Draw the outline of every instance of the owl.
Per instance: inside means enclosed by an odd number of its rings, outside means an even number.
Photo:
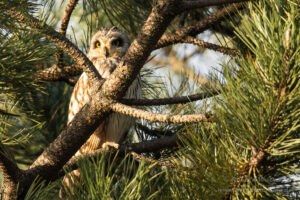
[[[118,65],[121,59],[125,54],[130,44],[130,41],[127,35],[122,31],[115,27],[108,29],[100,29],[92,38],[89,51],[87,55],[103,78],[108,78]],[[99,126],[86,142],[77,152],[75,156],[101,148],[121,143],[125,138],[130,126],[132,126],[134,122],[133,118],[117,113],[112,113],[106,120],[99,125]],[[86,103],[90,101],[91,95],[89,89],[92,84],[88,78],[87,74],[83,73],[78,80],[75,86],[70,100],[68,116],[68,124]],[[78,182],[80,177],[80,173],[78,170],[74,170],[63,178],[63,186],[60,191],[60,199],[66,199],[65,189],[70,191],[70,181]],[[140,98],[141,96],[140,77],[138,76],[137,78],[128,89],[125,98]]]

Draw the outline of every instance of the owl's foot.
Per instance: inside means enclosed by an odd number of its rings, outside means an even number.
[[[119,149],[119,144],[118,144],[114,142],[105,142],[102,146],[103,149],[108,150],[111,148],[115,149]]]

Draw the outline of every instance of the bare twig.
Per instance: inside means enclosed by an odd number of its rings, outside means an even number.
[[[210,122],[212,116],[209,114],[201,114],[181,115],[174,115],[154,113],[135,108],[119,103],[114,103],[111,105],[111,109],[116,112],[140,119],[144,119],[153,122],[175,123],[187,123],[206,122]]]
[[[61,25],[59,31],[61,34],[65,36],[66,35],[66,31],[70,20],[71,15],[75,7],[78,2],[78,0],[70,0],[70,1],[66,7],[63,17],[61,21]],[[56,63],[59,68],[62,68],[63,52],[61,49],[59,49],[56,54]],[[68,80],[69,76],[68,78],[66,74],[66,78],[64,79]],[[62,70],[63,72],[63,69]]]
[[[65,35],[66,33],[67,28],[70,20],[71,15],[75,7],[78,2],[78,0],[70,0],[67,6],[66,7],[61,23],[61,25],[59,31],[61,34]]]
[[[202,40],[196,39],[198,38],[190,37],[189,36],[185,38],[178,38],[177,42],[175,43],[188,43],[197,45],[201,47],[206,48],[223,53],[223,54],[232,55],[240,55],[240,53],[234,49],[226,47],[221,46],[207,42],[206,42]]]
[[[127,105],[144,106],[148,106],[163,105],[178,104],[191,103],[189,102],[205,99],[211,97],[220,93],[218,92],[220,91],[214,90],[213,91],[200,93],[201,94],[196,94],[192,95],[177,97],[168,98],[156,99],[121,99],[119,100],[121,104],[122,103]]]
[[[219,22],[229,15],[234,13],[245,4],[241,3],[236,3],[238,4],[233,4],[225,7],[212,15],[205,18],[199,22],[191,26],[190,26],[176,30],[175,33],[169,34],[164,34],[158,42],[155,48],[157,49],[171,45],[178,43],[181,39],[182,38],[184,38],[188,36],[193,36],[193,37],[202,32],[208,29],[214,24]]]

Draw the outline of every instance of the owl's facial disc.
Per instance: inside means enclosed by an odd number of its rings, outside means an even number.
[[[111,40],[111,38],[102,40],[100,39],[94,42],[93,47],[97,54],[97,56],[106,58],[111,57],[118,57],[122,56],[123,53],[122,50],[124,43],[123,39],[120,37],[113,37]]]
[[[102,58],[106,59],[110,58],[119,59],[123,56],[124,56],[130,44],[130,42],[126,34],[116,28],[112,28],[110,29],[100,29],[93,37],[91,43],[91,47],[88,54],[89,58]]]

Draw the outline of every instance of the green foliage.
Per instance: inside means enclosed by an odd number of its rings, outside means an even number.
[[[161,194],[165,184],[164,180],[166,175],[164,170],[159,170],[159,168],[154,165],[150,165],[143,162],[137,162],[132,156],[128,155],[121,159],[117,155],[113,157],[109,154],[103,153],[99,158],[91,160],[85,160],[79,163],[79,169],[81,176],[81,180],[80,185],[73,184],[72,187],[73,194],[69,194],[69,199],[93,199],[97,200],[104,199],[121,199],[127,200],[144,199],[142,200],[150,199],[160,199]]]
[[[182,150],[179,154],[178,165],[182,166],[172,180],[175,186],[172,190],[175,199],[193,199],[197,198],[208,199],[229,197],[233,199],[294,199],[298,195],[295,191],[299,191],[299,173],[300,144],[299,136],[300,124],[299,120],[300,106],[299,79],[300,65],[299,48],[300,44],[299,27],[299,17],[296,2],[274,0],[251,4],[249,15],[243,16],[242,24],[236,30],[241,40],[248,46],[249,50],[245,57],[236,59],[234,63],[225,65],[223,74],[225,78],[226,86],[216,100],[212,111],[217,115],[215,124],[211,125],[187,126],[188,137],[183,139],[188,148]],[[264,153],[264,157],[254,167],[248,166],[254,155],[260,151]],[[179,189],[186,191],[180,193]]]
[[[47,84],[36,80],[36,75],[38,71],[51,66],[55,59],[54,55],[56,51],[54,44],[49,41],[42,35],[17,22],[15,19],[11,19],[6,16],[4,10],[11,7],[17,7],[24,12],[36,15],[36,13],[39,9],[37,2],[31,1],[30,5],[27,1],[11,1],[2,3],[6,6],[0,8],[0,71],[0,136],[1,140],[4,144],[9,145],[20,167],[25,167],[32,162],[49,143],[53,141],[66,124],[66,115],[70,93],[70,89],[64,84],[59,83]],[[44,10],[40,15],[40,19],[44,21],[48,20],[50,10]],[[66,58],[65,63],[70,63]],[[49,4],[54,1],[48,1]]]

